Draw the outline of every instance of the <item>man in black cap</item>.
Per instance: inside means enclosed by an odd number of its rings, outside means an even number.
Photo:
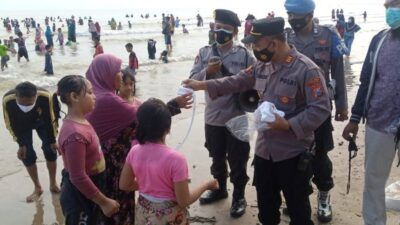
[[[230,211],[230,215],[235,218],[244,215],[247,204],[245,198],[245,187],[249,179],[246,172],[250,148],[249,143],[241,141],[233,136],[225,126],[226,122],[235,117],[246,113],[238,106],[237,95],[227,95],[213,101],[206,93],[205,124],[205,137],[206,141],[205,146],[208,150],[209,154],[212,159],[211,173],[219,182],[220,189],[208,192],[200,200],[200,204],[208,204],[228,197],[227,186],[227,179],[228,175],[227,160],[231,170],[229,176],[234,188],[232,204]],[[215,29],[214,34],[216,43],[210,46],[206,46],[200,49],[191,72],[190,78],[197,80],[206,80],[218,78],[235,74],[253,64],[254,59],[247,49],[233,43],[233,39],[238,33],[238,28],[241,24],[236,14],[231,11],[218,8],[215,12]]]
[[[259,213],[258,218],[262,224],[275,225],[280,223],[281,190],[282,191],[287,204],[292,225],[312,225],[309,195],[313,192],[309,181],[312,175],[312,171],[310,163],[312,156],[313,131],[323,123],[330,115],[330,103],[324,78],[318,66],[287,43],[284,33],[284,22],[283,18],[255,20],[251,34],[241,41],[247,44],[252,43],[254,54],[258,61],[252,66],[236,75],[219,79],[204,81],[187,80],[182,83],[194,90],[206,90],[210,98],[216,100],[221,96],[254,88],[258,91],[260,98],[260,105],[264,102],[273,103],[277,109],[285,113],[284,117],[275,114],[275,121],[268,124],[263,131],[259,131],[256,144],[254,163],[254,177],[253,184],[256,188]]]

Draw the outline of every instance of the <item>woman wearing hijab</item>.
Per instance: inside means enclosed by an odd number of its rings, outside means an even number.
[[[51,46],[53,46],[53,34],[49,25],[47,25],[45,35],[47,40],[47,44]]]
[[[122,82],[122,75],[121,70],[122,60],[110,54],[101,54],[94,58],[86,73],[86,78],[91,82],[96,98],[95,109],[86,117],[95,130],[99,138],[101,147],[106,161],[106,174],[105,195],[110,198],[117,200],[120,205],[120,211],[111,218],[103,217],[101,224],[112,225],[116,224],[121,225],[134,225],[134,209],[135,205],[134,192],[127,192],[119,190],[119,178],[127,155],[131,147],[132,135],[136,126],[136,113],[139,106],[131,104],[116,94],[116,90],[119,89]],[[191,100],[191,95],[182,95],[167,103],[172,115],[180,113],[180,108],[190,108]]]

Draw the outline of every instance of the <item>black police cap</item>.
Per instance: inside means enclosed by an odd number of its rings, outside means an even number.
[[[242,26],[241,25],[241,23],[236,13],[233,12],[229,10],[223,9],[216,9],[214,12],[214,17],[215,21],[221,22],[221,23],[230,25],[236,27]]]
[[[279,17],[275,17],[277,18],[266,18],[257,20],[252,23],[253,26],[251,31],[249,35],[243,39],[242,38],[242,42],[246,44],[250,43],[254,43],[256,41],[261,37],[266,36],[271,36],[278,35],[283,33],[284,29],[285,22],[283,18]]]

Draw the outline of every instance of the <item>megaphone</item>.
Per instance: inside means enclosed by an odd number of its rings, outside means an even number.
[[[257,91],[253,89],[251,89],[244,92],[239,93],[238,100],[239,105],[241,109],[247,112],[253,112],[257,109],[260,98]]]

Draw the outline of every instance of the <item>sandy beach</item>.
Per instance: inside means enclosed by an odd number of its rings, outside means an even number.
[[[0,190],[3,194],[0,212],[1,224],[10,225],[23,225],[27,224],[42,225],[63,224],[63,218],[58,200],[58,195],[52,195],[48,189],[48,176],[42,153],[38,151],[40,156],[38,166],[43,187],[46,191],[38,201],[29,204],[24,201],[26,195],[32,191],[32,185],[26,172],[20,164],[20,170],[13,174],[0,179]],[[363,183],[364,143],[364,125],[361,126],[357,142],[360,149],[357,157],[353,160],[351,189],[350,194],[346,194],[348,163],[347,143],[340,137],[344,124],[335,122],[334,125],[335,129],[334,134],[336,147],[330,154],[334,167],[333,175],[335,183],[331,198],[333,206],[334,218],[330,224],[347,225],[362,224],[361,207]],[[248,205],[246,214],[238,219],[233,219],[229,216],[230,198],[208,206],[200,206],[198,202],[194,203],[190,208],[190,213],[196,224],[236,225],[259,224],[257,217],[258,213],[255,188],[251,185],[253,170],[249,162],[248,173],[251,178],[246,189],[246,194]],[[211,177],[209,173],[210,160],[204,146],[204,94],[200,92],[196,94],[197,101],[195,121],[190,135],[186,142],[181,149],[187,158],[189,163],[191,181],[194,186],[203,180]],[[186,72],[191,66],[191,62],[178,62],[180,63],[162,65],[159,69],[164,74],[143,74],[139,76],[153,76],[153,82],[139,82],[139,92],[141,96],[152,96],[167,100],[173,96],[179,84],[176,80],[184,79]],[[191,111],[187,110],[173,118],[173,127],[167,142],[172,146],[176,146],[182,139],[188,128],[191,116]],[[1,137],[3,145],[12,148],[16,148],[16,144],[12,143],[6,131],[1,129]],[[388,225],[397,225],[400,217],[398,213],[388,212]],[[148,85],[153,86],[164,81],[169,88],[158,89],[157,94],[150,91]],[[398,168],[394,166],[388,184],[400,179]],[[310,196],[313,209],[313,219],[318,225],[315,211],[316,207],[316,193]],[[349,88],[350,104],[354,101],[356,87]],[[282,216],[282,224],[289,224],[288,216]],[[250,162],[252,161],[254,153],[254,141],[253,141]],[[356,75],[362,65],[354,65]],[[2,157],[3,160],[16,158],[16,154],[8,156],[9,158]],[[62,162],[59,158],[58,168],[62,168]],[[34,146],[40,147],[37,139]],[[167,73],[169,79],[164,79]],[[232,191],[232,185],[227,187]]]
[[[25,197],[33,191],[33,185],[23,165],[17,158],[17,146],[6,129],[4,122],[0,122],[0,193],[2,193],[0,207],[0,225],[63,225],[64,221],[59,202],[59,195],[50,193],[46,164],[40,146],[40,140],[34,134],[34,144],[38,157],[38,165],[39,175],[44,191],[43,195],[36,201],[32,203],[25,203]],[[180,82],[188,77],[195,57],[199,48],[207,44],[207,27],[203,28],[190,30],[188,37],[181,34],[174,35],[174,49],[172,53],[171,63],[165,64],[158,61],[147,61],[146,42],[148,33],[136,40],[133,33],[108,35],[103,38],[103,46],[106,52],[115,54],[127,63],[128,56],[124,48],[125,42],[133,42],[141,66],[138,71],[137,80],[138,97],[143,100],[154,97],[167,101],[176,96],[176,92]],[[327,224],[342,225],[359,225],[363,224],[361,211],[364,176],[364,125],[360,125],[357,142],[359,149],[358,155],[352,162],[352,176],[350,193],[346,195],[346,190],[348,167],[348,144],[341,136],[343,128],[347,122],[334,122],[334,132],[335,148],[329,154],[333,163],[333,174],[335,185],[332,191],[331,200],[334,214],[333,221]],[[54,48],[53,63],[55,67],[55,76],[49,77],[43,75],[42,68],[44,64],[44,58],[35,54],[33,50],[33,33],[27,41],[31,62],[27,64],[24,60],[18,65],[15,56],[11,58],[9,69],[4,72],[0,72],[0,96],[13,87],[19,82],[28,80],[53,91],[58,80],[63,76],[69,74],[79,74],[84,75],[91,60],[94,49],[88,36],[78,36],[79,45],[75,48]],[[259,224],[257,216],[258,212],[255,189],[252,185],[253,169],[251,165],[254,155],[254,139],[251,143],[252,148],[248,165],[248,174],[250,178],[246,191],[248,205],[246,214],[238,219],[233,219],[228,215],[232,197],[214,204],[201,207],[197,201],[189,209],[194,225],[252,225]],[[204,110],[205,104],[203,92],[197,92],[196,97],[196,110],[194,122],[190,135],[180,150],[187,158],[190,170],[191,185],[195,185],[206,179],[211,178],[210,171],[211,160],[204,146]],[[373,35],[385,27],[384,18],[382,16],[371,19],[369,23],[363,23],[359,20],[362,30],[357,34],[353,46],[352,56],[345,59],[346,82],[348,91],[349,109],[353,104],[359,83],[359,76],[364,58],[370,41]],[[177,146],[182,140],[188,130],[193,110],[184,110],[182,114],[173,117],[173,126],[167,141],[170,146]],[[399,212],[388,212],[388,225],[399,225],[400,217]],[[400,179],[396,157],[388,184]],[[316,216],[316,190],[314,185],[314,193],[310,196],[313,212],[313,221],[318,224]],[[157,29],[158,52],[157,57],[164,48],[162,37]],[[62,159],[58,158],[57,181],[61,182]],[[282,215],[282,224],[289,224],[289,217]],[[0,32],[0,39],[4,38],[9,35]],[[232,194],[232,185],[229,183],[228,189]],[[139,26],[146,27],[146,23]]]

